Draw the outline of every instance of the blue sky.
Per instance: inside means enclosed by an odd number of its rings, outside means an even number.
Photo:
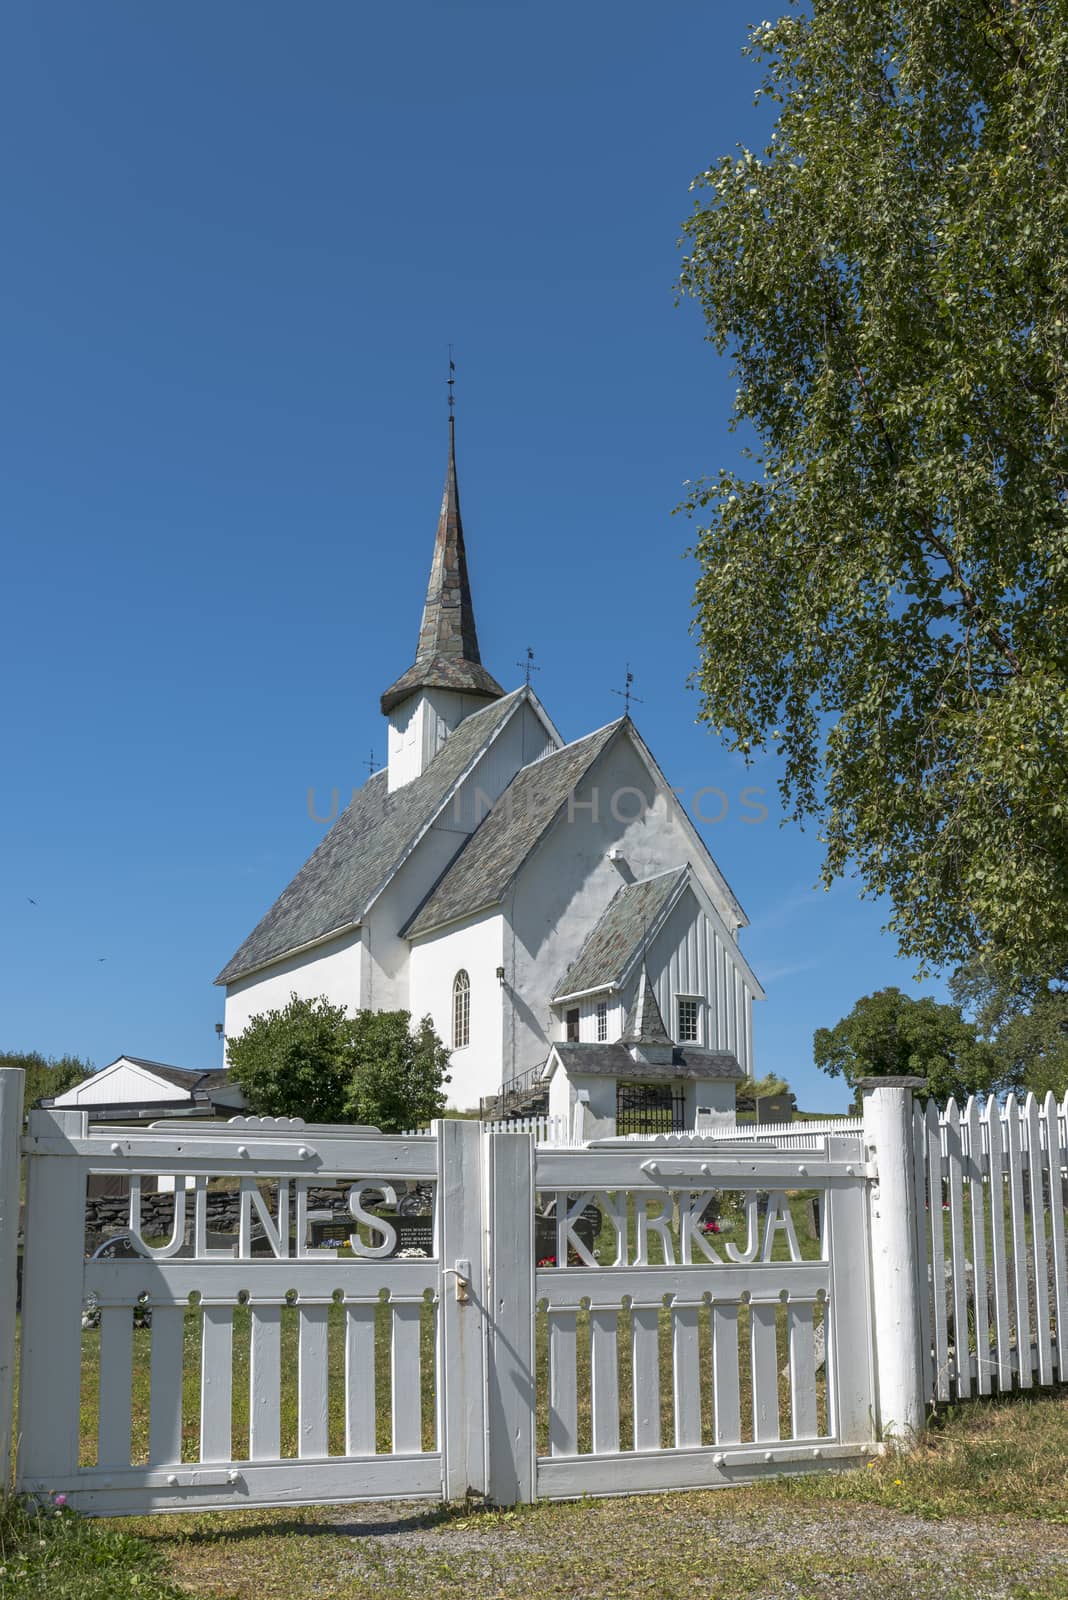
[[[612,720],[627,660],[636,674],[636,720],[673,785],[723,789],[728,813],[702,831],[752,919],[743,944],[770,996],[757,1017],[757,1068],[787,1075],[807,1107],[842,1108],[847,1094],[812,1067],[811,1034],[891,981],[921,993],[854,885],[815,890],[820,854],[814,832],[779,826],[771,761],[749,772],[695,724],[687,522],[671,513],[688,480],[735,460],[729,369],[706,343],[696,306],[674,306],[678,235],[694,174],[739,142],[761,144],[768,126],[752,104],[753,72],[739,57],[747,14],[729,5],[362,3],[148,6],[129,0],[60,1],[8,13],[0,170],[7,230],[0,290],[0,428],[5,540],[0,1047],[85,1054],[101,1065],[123,1051],[187,1065],[215,1065],[223,996],[210,980],[323,834],[307,805],[363,780],[368,752],[386,749],[377,696],[411,662],[445,463],[446,347],[456,346],[459,476],[484,660],[511,687],[527,644],[537,651],[536,689],[569,739]],[[739,802],[747,783],[765,787],[772,814],[759,825]]]

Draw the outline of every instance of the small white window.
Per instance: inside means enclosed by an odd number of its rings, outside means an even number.
[[[699,1042],[699,1014],[700,1000],[696,997],[677,997],[677,1039],[678,1043]]]
[[[466,1048],[470,1041],[470,981],[466,970],[460,970],[456,975],[453,986],[453,1011],[452,1046],[454,1050]]]
[[[601,1001],[596,1004],[595,1018],[596,1022],[596,1042],[606,1042],[608,1035],[608,1009],[607,1002]]]

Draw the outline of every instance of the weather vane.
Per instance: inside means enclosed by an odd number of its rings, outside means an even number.
[[[450,343],[449,348],[449,356],[448,401],[450,421],[454,414],[454,387],[455,379],[453,375],[456,369],[453,357],[453,347]]]
[[[532,671],[533,672],[541,671],[540,667],[534,664],[534,659],[535,653],[533,647],[527,646],[525,656],[525,661],[520,661],[515,664],[525,670],[525,681],[528,688],[530,685]]]
[[[625,699],[625,714],[629,716],[631,702],[641,704],[645,702],[633,693],[634,675],[627,661],[625,673],[625,689],[613,689],[612,692]]]

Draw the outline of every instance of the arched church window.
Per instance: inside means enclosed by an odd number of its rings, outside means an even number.
[[[453,1009],[452,1046],[454,1050],[468,1047],[470,1040],[470,980],[467,972],[461,969],[455,976],[453,987]]]

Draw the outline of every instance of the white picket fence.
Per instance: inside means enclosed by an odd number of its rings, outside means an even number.
[[[1068,1264],[1066,1260],[1065,1204],[1068,1199],[1068,1097],[1059,1106],[1049,1094],[1041,1105],[1029,1094],[1022,1106],[1012,1095],[1005,1102],[969,1100],[962,1113],[952,1099],[941,1116],[933,1104],[914,1108],[913,1150],[916,1167],[918,1254],[921,1275],[930,1291],[922,1296],[921,1343],[928,1356],[924,1368],[927,1399],[938,1401],[1068,1381]]]
[[[531,1134],[538,1145],[567,1146],[571,1144],[571,1131],[567,1117],[543,1115],[539,1116],[484,1121],[480,1124],[484,1132],[491,1133],[501,1132]],[[406,1138],[432,1135],[430,1128],[406,1131],[402,1136]]]
[[[670,1142],[691,1141],[695,1138],[736,1141],[766,1141],[784,1148],[821,1150],[825,1134],[859,1134],[862,1130],[863,1118],[842,1116],[793,1123],[761,1124],[747,1122],[718,1124],[698,1130],[689,1129],[657,1134],[633,1133],[621,1136],[632,1142],[666,1141]],[[537,1145],[551,1147],[582,1147],[585,1141],[576,1138],[568,1117],[544,1115],[485,1121],[481,1125],[485,1132],[531,1133]],[[428,1128],[405,1131],[403,1138],[430,1136]]]
[[[782,1149],[818,1150],[823,1148],[824,1137],[828,1134],[861,1134],[864,1120],[859,1117],[841,1117],[780,1124],[724,1123],[697,1130],[686,1130],[655,1135],[657,1142],[691,1142],[696,1138],[716,1141],[768,1143]],[[628,1140],[646,1140],[649,1135],[627,1134]]]
[[[414,1137],[251,1117],[220,1125],[104,1128],[79,1112],[35,1112],[21,1141],[20,1075],[0,1070],[0,1457],[11,1442],[20,1153],[27,1171],[16,1487],[103,1514],[417,1496],[456,1499],[473,1490],[503,1504],[536,1498],[717,1485],[862,1459],[886,1436],[919,1428],[928,1402],[1068,1380],[1068,1280],[1065,1257],[1068,1103],[914,1107],[908,1079],[866,1088],[862,1126],[804,1130],[815,1145],[796,1146],[791,1129],[561,1145],[544,1118],[497,1128],[449,1119]],[[129,1255],[85,1260],[86,1180],[100,1172],[130,1179]],[[813,1192],[819,1235],[798,1237],[787,1194]],[[151,1199],[146,1179],[162,1172],[175,1181],[166,1202]],[[735,1217],[728,1243],[718,1237],[708,1207]],[[133,1409],[147,1373],[147,1429]],[[97,1418],[91,1441],[81,1434],[85,1411]],[[230,1205],[228,1230],[212,1222]]]
[[[482,1127],[488,1133],[520,1133],[532,1135],[537,1146],[565,1147],[572,1145],[571,1130],[568,1117],[544,1115],[540,1116],[483,1122]]]

